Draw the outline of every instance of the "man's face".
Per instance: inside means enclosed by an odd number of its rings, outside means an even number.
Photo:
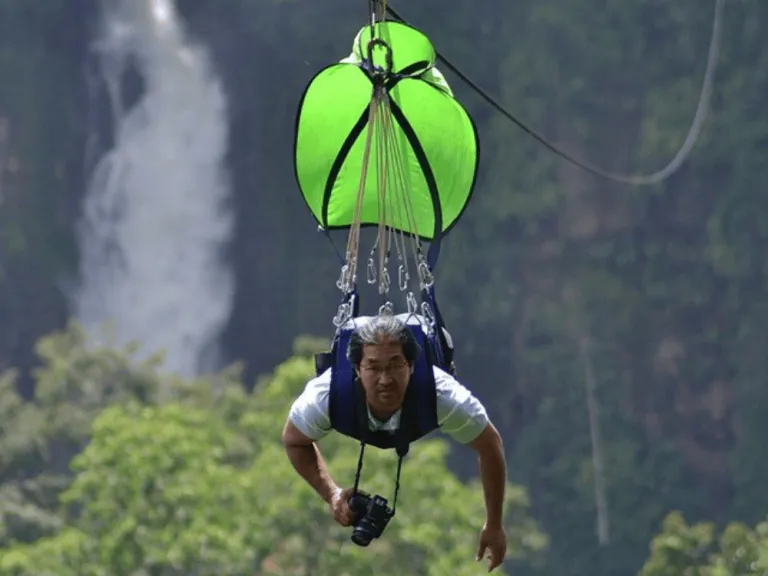
[[[402,345],[383,339],[380,343],[373,345],[364,345],[361,363],[357,370],[358,375],[365,390],[367,399],[372,411],[389,416],[401,407],[412,371],[403,354]]]

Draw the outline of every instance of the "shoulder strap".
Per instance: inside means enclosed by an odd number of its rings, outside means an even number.
[[[431,309],[434,315],[436,336],[439,344],[438,357],[431,359],[437,366],[450,373],[453,374],[454,370],[454,350],[449,346],[443,330],[445,326],[443,318],[438,307],[433,285],[422,290],[422,302],[426,302]]]
[[[400,421],[395,436],[395,449],[400,459],[404,458],[409,452],[410,439],[414,437],[416,431],[419,427],[419,412],[417,409],[418,399],[416,387],[412,385],[408,386],[401,411]]]
[[[367,402],[365,392],[359,378],[355,378],[353,385],[355,398],[355,416],[357,420],[360,437],[361,442],[367,442],[371,433],[369,424]]]

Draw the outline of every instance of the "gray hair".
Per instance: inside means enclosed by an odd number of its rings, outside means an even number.
[[[362,359],[364,345],[377,345],[385,339],[392,343],[401,345],[404,357],[409,364],[413,365],[421,350],[413,333],[404,322],[392,315],[380,315],[374,317],[364,324],[356,329],[351,336],[347,353],[347,357],[353,365],[358,366]]]

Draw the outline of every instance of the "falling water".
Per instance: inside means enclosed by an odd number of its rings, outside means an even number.
[[[95,47],[100,59],[100,74],[110,97],[114,137],[113,147],[104,154],[93,171],[84,203],[81,232],[81,284],[75,298],[76,315],[93,338],[106,324],[119,342],[138,341],[147,355],[164,349],[166,356],[165,369],[190,377],[217,367],[217,341],[229,317],[233,298],[233,278],[221,255],[232,234],[232,218],[227,206],[230,194],[224,163],[227,141],[226,99],[205,52],[186,39],[172,0],[105,0],[101,36]],[[122,95],[125,72],[132,64],[143,78],[144,91],[136,104],[126,110]]]

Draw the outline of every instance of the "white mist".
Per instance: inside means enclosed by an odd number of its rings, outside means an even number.
[[[165,370],[191,377],[218,367],[218,340],[231,313],[234,279],[221,254],[231,238],[233,223],[229,210],[230,190],[224,164],[227,145],[227,112],[225,95],[205,51],[186,39],[172,0],[104,0],[102,33],[97,45],[101,61],[101,73],[109,91],[115,138],[113,146],[100,160],[91,177],[84,204],[81,232],[81,285],[75,297],[76,316],[94,339],[105,324],[120,343],[139,340],[146,355],[163,350],[166,354]],[[140,71],[145,88],[137,104],[126,110],[121,99],[123,74],[130,61]]]

